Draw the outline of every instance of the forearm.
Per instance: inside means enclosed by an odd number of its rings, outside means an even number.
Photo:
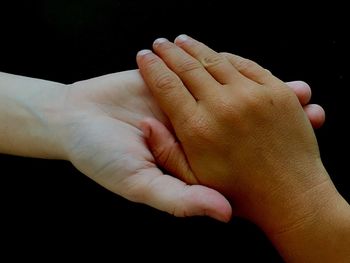
[[[335,188],[330,191],[326,201],[322,196],[316,194],[309,204],[306,199],[303,205],[307,212],[309,206],[309,211],[303,219],[295,223],[296,224],[285,231],[269,235],[269,237],[287,262],[350,262],[350,206],[340,195]],[[322,190],[319,194],[325,194]]]
[[[59,141],[55,134],[55,125],[60,117],[59,111],[64,105],[66,86],[58,83],[43,80],[13,75],[0,72],[0,153],[32,157],[47,158],[60,158],[63,154],[60,149]]]

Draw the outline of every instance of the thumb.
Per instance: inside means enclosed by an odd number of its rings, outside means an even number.
[[[232,208],[228,200],[221,194],[217,191],[201,185],[188,185],[179,179],[163,173],[156,167],[152,167],[141,170],[136,174],[124,182],[123,192],[119,193],[126,198],[132,201],[146,204],[155,208],[169,213],[177,217],[198,216],[208,216],[223,222],[228,222],[232,216]]]
[[[181,146],[176,140],[173,134],[159,121],[153,118],[147,118],[142,120],[140,124],[141,129],[143,132],[146,139],[148,145],[158,165],[163,168],[168,172],[173,175],[185,182],[189,184],[199,184],[199,182],[193,173],[191,169]]]
[[[157,172],[153,170],[157,168],[143,170],[141,178],[132,177],[138,183],[151,178],[152,183],[147,183],[141,184],[148,186],[143,188],[142,200],[134,200],[132,201],[142,202],[164,211],[180,217],[186,216],[205,215],[224,222],[228,222],[232,215],[232,209],[230,204],[224,196],[215,190],[201,185],[189,185],[185,184],[198,184],[198,181],[191,170],[181,146],[167,128],[162,123],[155,119],[151,118],[141,120],[140,127],[144,134],[148,145],[158,164],[172,174],[179,178],[179,179],[167,175],[159,176],[154,176]]]

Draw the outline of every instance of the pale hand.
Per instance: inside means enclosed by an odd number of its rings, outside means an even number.
[[[61,135],[67,157],[77,169],[107,189],[132,201],[143,203],[177,216],[206,215],[224,221],[230,220],[231,208],[227,200],[215,190],[199,185],[191,186],[170,175],[165,174],[158,168],[154,159],[146,144],[142,133],[138,128],[140,120],[146,117],[156,118],[166,124],[167,120],[161,112],[143,81],[138,71],[134,70],[104,76],[75,83],[71,85],[66,104],[65,124],[59,134]]]

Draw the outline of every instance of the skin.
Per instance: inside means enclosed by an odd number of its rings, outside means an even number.
[[[294,92],[283,82],[254,62],[238,57],[218,53],[201,43],[183,34],[172,43],[164,39],[157,39],[153,45],[154,53],[148,49],[138,53],[137,60],[142,75],[160,106],[171,122],[176,138],[159,121],[147,118],[140,123],[151,149],[160,166],[191,184],[202,184],[217,190],[225,195],[232,205],[235,214],[250,220],[262,228],[287,262],[346,262],[350,260],[350,252],[348,248],[350,241],[350,209],[348,204],[336,190],[322,163],[315,135],[309,121]]]
[[[0,73],[0,153],[40,158],[62,159],[70,161],[80,171],[107,189],[132,201],[143,203],[177,216],[206,215],[222,221],[228,221],[231,216],[231,207],[225,197],[217,191],[201,185],[190,185],[158,169],[154,157],[147,147],[138,123],[146,117],[155,118],[170,127],[167,117],[163,114],[137,70],[132,70],[103,76],[66,85],[54,82]],[[289,84],[298,95],[302,104],[307,105],[311,95],[309,86],[303,82],[293,82]],[[315,118],[310,118],[314,126],[322,125],[324,118],[324,110],[316,105]]]

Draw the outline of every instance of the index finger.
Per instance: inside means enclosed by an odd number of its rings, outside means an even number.
[[[184,85],[178,76],[168,68],[166,64],[155,54],[150,50],[142,50],[137,55],[137,61],[141,74],[161,108],[168,117],[172,123],[177,122],[182,122],[192,115],[197,106],[196,100]]]

